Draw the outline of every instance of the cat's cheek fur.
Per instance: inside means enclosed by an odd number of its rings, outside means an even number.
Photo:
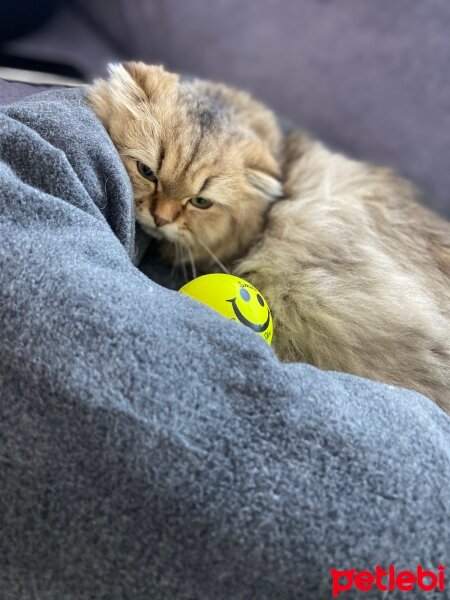
[[[149,235],[158,239],[163,239],[164,237],[156,226],[155,222],[150,212],[146,206],[140,207],[137,204],[135,207],[135,214],[136,220],[144,231]]]

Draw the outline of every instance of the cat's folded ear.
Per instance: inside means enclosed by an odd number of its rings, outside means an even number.
[[[257,169],[248,169],[246,175],[247,180],[254,189],[261,195],[265,197],[270,201],[273,201],[282,197],[283,195],[283,186],[277,175]]]
[[[247,159],[245,176],[247,181],[256,192],[270,201],[278,199],[283,196],[283,186],[281,182],[281,174],[279,166],[277,162],[271,154],[267,151],[262,149],[262,144],[256,150],[254,147],[251,157]]]
[[[163,66],[147,65],[142,62],[128,62],[123,64],[123,67],[132,79],[144,93],[147,99],[152,100],[165,95],[169,94],[175,90],[179,80],[179,75],[166,71]]]
[[[88,93],[88,99],[98,116],[104,121],[108,121],[108,116],[117,109],[124,110],[136,117],[142,116],[143,107],[150,102],[155,102],[162,97],[166,97],[174,91],[178,83],[178,75],[168,72],[161,66],[147,65],[141,62],[130,62],[121,64],[112,64],[108,66],[109,74],[108,80],[96,80]]]

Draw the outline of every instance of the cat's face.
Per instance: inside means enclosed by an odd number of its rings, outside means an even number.
[[[136,62],[113,67],[109,81],[96,83],[90,91],[89,99],[94,109],[105,125],[122,158],[133,186],[136,217],[144,230],[165,242],[166,252],[174,261],[187,262],[191,256],[202,269],[213,268],[212,252],[220,261],[228,261],[238,257],[247,249],[261,228],[265,212],[271,201],[282,194],[277,157],[280,144],[280,132],[272,113],[243,93],[221,85],[198,81],[180,82],[177,76],[166,72],[160,67],[151,67]]]

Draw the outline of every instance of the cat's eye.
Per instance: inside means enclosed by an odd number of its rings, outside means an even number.
[[[137,168],[140,175],[150,181],[155,182],[157,181],[157,178],[152,170],[145,164],[139,161],[137,161]]]
[[[200,197],[194,197],[190,199],[191,204],[197,208],[202,209],[206,209],[212,206],[213,202],[205,198],[198,196]]]

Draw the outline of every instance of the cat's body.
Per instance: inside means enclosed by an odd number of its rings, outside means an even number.
[[[286,174],[286,198],[275,203],[271,208],[261,240],[235,268],[235,272],[250,281],[264,294],[274,313],[274,346],[281,359],[287,361],[301,360],[325,369],[344,371],[417,390],[432,398],[450,413],[450,225],[414,203],[413,187],[385,170],[361,164],[329,151],[317,142],[294,136],[289,145],[290,161]]]
[[[344,371],[417,390],[435,400],[445,410],[450,413],[450,225],[414,202],[415,188],[390,171],[353,161],[298,133],[285,140],[271,112],[248,96],[225,87],[201,82],[181,84],[171,75],[152,67],[134,64],[116,73],[114,81],[98,83],[89,98],[123,157],[135,190],[137,220],[151,233],[161,239],[169,260],[194,261],[201,272],[217,270],[216,258],[255,285],[269,301],[274,319],[274,348],[282,360],[307,362],[326,369]],[[212,202],[205,206],[203,195],[205,188]],[[166,172],[158,171],[163,156]],[[281,200],[280,191],[279,178],[285,191]]]

